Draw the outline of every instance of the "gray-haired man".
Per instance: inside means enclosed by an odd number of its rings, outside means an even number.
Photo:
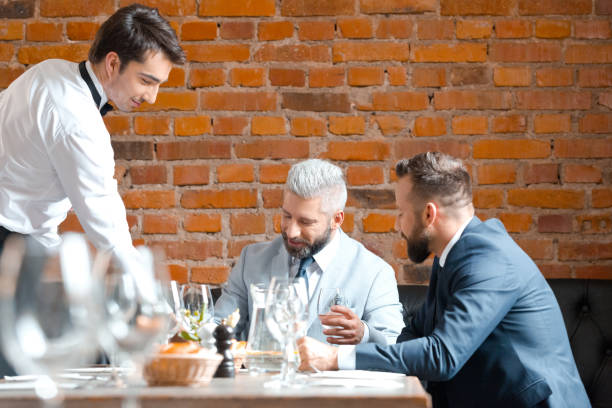
[[[347,193],[342,169],[324,160],[311,159],[292,166],[285,186],[282,206],[281,235],[273,241],[253,244],[245,247],[236,266],[232,269],[228,282],[215,306],[215,314],[218,318],[225,317],[238,307],[241,317],[236,327],[237,338],[244,339],[248,333],[252,303],[249,291],[250,284],[262,283],[268,284],[273,276],[292,278],[297,275],[301,265],[309,264],[305,272],[308,283],[310,315],[307,332],[308,336],[334,344],[356,344],[368,342],[382,344],[394,344],[403,324],[395,276],[391,266],[344,233],[340,227],[343,221]],[[333,306],[332,311],[340,314],[335,317],[318,317],[316,304],[319,288],[340,287],[349,307]],[[324,331],[323,324],[336,327]]]

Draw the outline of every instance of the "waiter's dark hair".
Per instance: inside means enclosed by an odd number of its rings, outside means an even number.
[[[130,61],[143,62],[148,51],[162,51],[172,63],[182,65],[185,61],[185,54],[180,46],[175,32],[167,21],[159,14],[158,10],[137,3],[118,9],[110,18],[104,22],[98,31],[89,52],[89,61],[94,64],[101,62],[109,52],[117,52],[121,63],[120,72],[124,69]]]
[[[408,175],[412,182],[411,196],[421,200],[426,201],[434,198],[438,199],[441,205],[447,207],[462,207],[472,203],[472,190],[470,176],[460,160],[448,155],[438,152],[427,152],[416,155],[409,159],[400,160],[395,168],[398,179]]]

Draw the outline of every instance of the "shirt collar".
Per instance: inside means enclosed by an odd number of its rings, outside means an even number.
[[[101,98],[100,105],[98,108],[99,109],[103,106],[108,102],[108,98],[106,95],[102,86],[94,72],[90,62],[91,61],[87,60],[85,65],[91,79],[93,83]]]
[[[342,232],[339,227],[335,233],[333,238],[329,241],[327,245],[318,252],[313,257],[320,269],[324,272],[331,263],[335,257],[340,243],[340,236]]]
[[[455,244],[460,238],[464,230],[474,217],[470,217],[467,221],[462,224],[453,236],[444,249],[439,259],[439,263],[440,267],[444,267],[445,262],[449,252]]]

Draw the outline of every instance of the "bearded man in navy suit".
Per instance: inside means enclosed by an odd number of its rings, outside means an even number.
[[[362,344],[355,346],[330,347],[308,337],[299,341],[302,369],[359,369],[398,372],[414,375],[426,381],[435,407],[590,407],[589,401],[575,365],[562,315],[553,292],[532,260],[511,238],[500,221],[493,219],[483,222],[474,216],[470,177],[460,161],[444,154],[428,152],[399,162],[396,167],[397,178],[396,201],[399,212],[396,225],[407,242],[409,259],[417,263],[423,262],[433,252],[435,256],[426,300],[409,324],[404,328],[395,345]]]

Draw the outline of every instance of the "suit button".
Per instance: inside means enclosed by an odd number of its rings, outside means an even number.
[[[590,308],[589,305],[585,304],[581,306],[581,312],[584,314],[588,314],[590,312]]]

